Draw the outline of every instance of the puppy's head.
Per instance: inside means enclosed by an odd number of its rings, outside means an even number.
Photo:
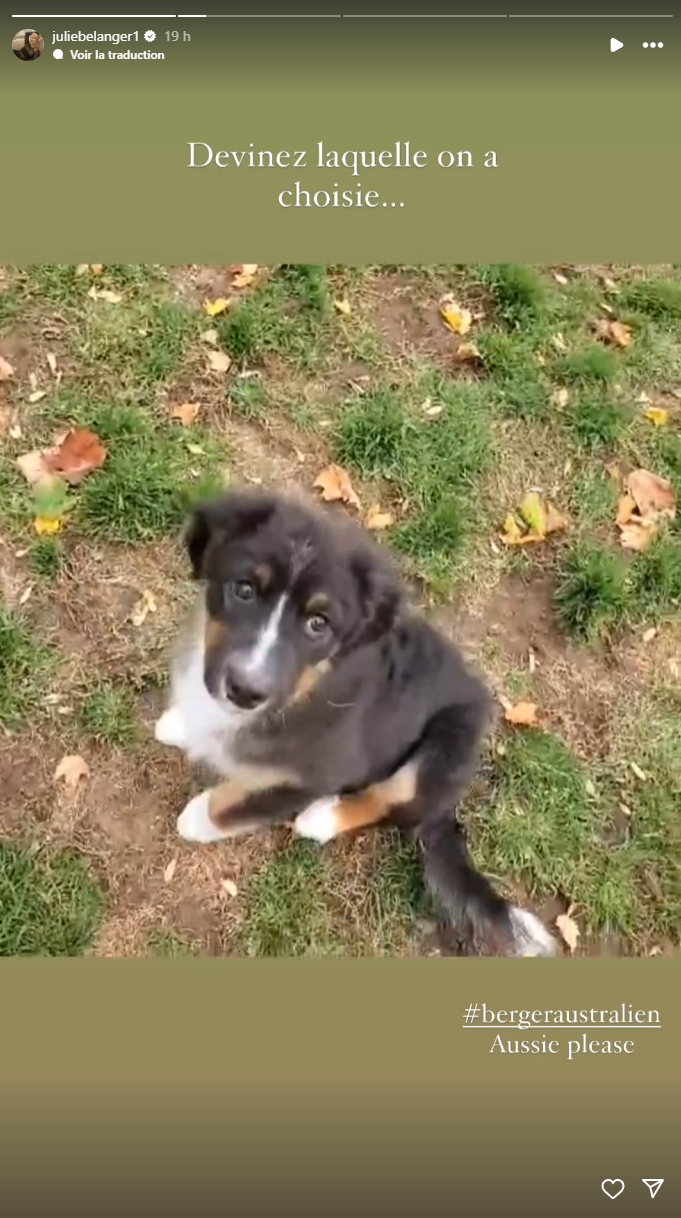
[[[381,552],[356,527],[309,504],[277,495],[245,491],[233,493],[198,507],[188,523],[186,544],[195,577],[206,582],[205,684],[214,698],[230,701],[242,709],[280,708],[312,688],[335,660],[379,637],[391,628],[401,600],[400,586]]]

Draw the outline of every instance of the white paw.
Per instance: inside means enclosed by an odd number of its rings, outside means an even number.
[[[179,708],[174,706],[166,710],[156,722],[154,730],[155,739],[162,744],[183,749],[186,737],[183,715]]]
[[[209,796],[207,792],[203,792],[191,799],[177,819],[177,832],[184,840],[192,842],[207,843],[222,840],[225,836],[210,819],[209,812]]]
[[[555,956],[555,944],[551,935],[541,922],[532,914],[525,910],[512,906],[510,913],[511,921],[516,947],[516,955],[525,957],[550,956]]]
[[[314,802],[298,815],[294,823],[294,831],[297,835],[314,840],[321,844],[327,843],[338,834],[338,826],[337,809],[339,801],[336,796],[320,798]]]

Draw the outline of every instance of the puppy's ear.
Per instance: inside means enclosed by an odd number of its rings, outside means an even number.
[[[353,573],[357,582],[359,597],[359,622],[352,639],[352,646],[363,645],[376,639],[391,629],[403,599],[403,594],[396,576],[387,562],[382,561],[382,556],[368,554],[355,557],[352,565]]]
[[[276,503],[273,497],[256,492],[232,492],[220,498],[199,504],[195,507],[185,527],[183,539],[190,559],[194,578],[200,579],[204,572],[204,560],[208,546],[213,540],[230,541],[254,531],[268,520],[275,510]]]

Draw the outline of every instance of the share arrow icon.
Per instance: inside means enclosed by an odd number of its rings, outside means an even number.
[[[642,1182],[649,1188],[651,1199],[655,1197],[664,1181],[663,1179],[642,1179]]]

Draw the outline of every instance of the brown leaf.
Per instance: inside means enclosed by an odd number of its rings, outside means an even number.
[[[52,353],[47,353],[46,359],[51,372],[54,377],[58,376],[57,375],[57,361],[56,356]]]
[[[597,336],[604,341],[624,349],[628,348],[631,344],[632,340],[631,328],[623,323],[609,319],[599,319],[595,327]]]
[[[650,642],[656,637],[657,633],[657,629],[654,625],[644,631],[642,635],[642,640],[644,644],[648,644]]]
[[[200,404],[187,402],[179,405],[174,406],[171,412],[171,418],[178,420],[184,427],[189,427],[195,422],[200,410]]]
[[[545,515],[545,531],[546,535],[566,529],[569,524],[568,519],[559,512],[552,503],[547,501]]]
[[[340,501],[350,504],[359,509],[361,505],[347,473],[340,465],[330,464],[321,471],[313,484],[314,488],[320,489],[322,493],[322,499],[326,501]]]
[[[94,276],[98,276],[102,274],[103,268],[103,264],[90,264],[90,268],[91,272]]]
[[[240,265],[231,267],[230,269],[234,275],[233,286],[237,288],[244,288],[250,286],[254,279],[258,269],[258,264],[242,264]]]
[[[555,921],[557,927],[564,941],[571,953],[575,951],[577,946],[580,935],[579,927],[572,916],[572,906],[566,914],[559,915]]]
[[[624,494],[619,500],[616,521],[617,526],[621,528],[628,524],[631,520],[636,506],[634,499],[628,494]]]
[[[44,460],[44,453],[40,450],[34,450],[20,456],[16,459],[16,465],[28,483],[32,485],[36,484],[46,479],[50,476],[45,467]]]
[[[633,521],[621,527],[620,542],[624,549],[640,552],[645,551],[652,543],[658,535],[655,523],[631,520]]]
[[[506,709],[504,716],[506,722],[516,726],[535,726],[537,723],[537,705],[531,702],[523,701]]]
[[[15,374],[15,369],[4,357],[0,356],[0,381],[4,381],[9,379]]]
[[[227,372],[231,365],[231,359],[226,353],[219,351],[208,351],[208,359],[211,370],[217,373],[223,374]]]
[[[117,304],[121,302],[123,298],[121,294],[108,289],[98,289],[93,286],[87,293],[88,297],[96,301],[101,300],[111,304]]]
[[[82,779],[90,777],[90,769],[82,756],[78,755],[67,755],[62,758],[54,773],[54,782],[63,779],[67,787],[74,791],[77,789]]]
[[[226,894],[233,898],[238,895],[238,889],[236,884],[231,878],[224,878],[221,882],[221,887]]]
[[[152,593],[145,589],[141,598],[131,612],[130,619],[133,625],[137,627],[141,626],[149,613],[155,613],[157,610],[157,603]]]
[[[170,883],[172,880],[176,870],[177,864],[177,858],[172,858],[164,870],[163,876],[165,883]]]
[[[48,473],[57,474],[71,485],[77,485],[92,471],[101,467],[106,459],[107,451],[95,433],[85,428],[79,428],[68,432],[55,448],[44,453],[44,463]]]
[[[342,298],[344,299],[334,301],[334,306],[339,313],[343,315],[349,315],[351,312],[351,307],[347,298]]]
[[[634,500],[643,520],[653,520],[663,515],[673,520],[676,509],[676,496],[671,483],[655,474],[643,469],[638,469],[629,474],[627,481],[628,490]]]
[[[365,526],[368,530],[377,531],[381,531],[389,527],[394,524],[394,516],[389,512],[382,512],[379,505],[374,505],[369,511],[365,520]]]
[[[455,353],[455,357],[458,361],[474,363],[481,361],[482,357],[480,352],[475,343],[471,342],[464,342],[459,345]]]

